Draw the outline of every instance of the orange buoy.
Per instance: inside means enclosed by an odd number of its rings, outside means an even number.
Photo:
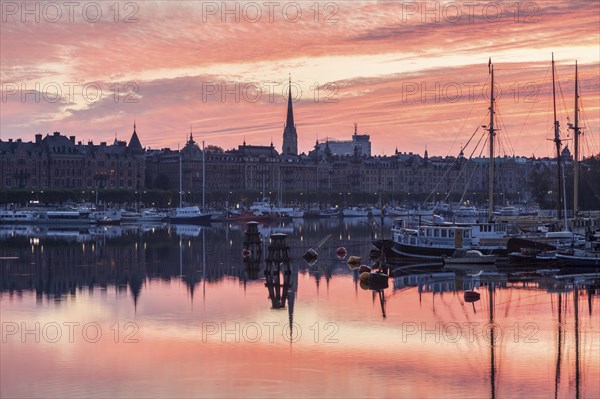
[[[360,265],[360,266],[358,270],[359,274],[361,274],[365,272],[369,273],[371,272],[371,268],[368,266],[364,265]]]
[[[364,283],[368,283],[370,277],[370,273],[368,272],[363,272],[365,273],[361,273],[359,279],[360,277],[360,281]]]

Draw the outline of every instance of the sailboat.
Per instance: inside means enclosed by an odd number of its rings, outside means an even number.
[[[562,142],[560,136],[560,125],[557,119],[556,102],[555,71],[555,64],[554,57],[552,54],[552,82],[553,104],[554,128],[554,141],[556,148],[557,176],[557,216],[559,221],[561,218],[561,213],[563,213],[564,219],[562,231],[550,232],[546,233],[546,238],[565,240],[564,244],[569,245],[571,240],[572,242],[575,238],[573,232],[569,231],[568,228],[566,204],[566,194],[564,176],[564,172],[562,167],[561,146]],[[577,80],[576,83],[576,105],[575,109],[577,110]]]
[[[197,206],[183,206],[182,172],[182,158],[180,152],[179,161],[179,173],[180,177],[179,192],[179,207],[172,210],[169,214],[169,221],[173,224],[206,224],[210,223],[211,217],[211,213],[205,213]],[[203,207],[204,207],[204,202],[205,180],[203,177]],[[204,147],[203,150],[203,176],[205,167],[204,162]]]
[[[506,256],[508,252],[506,248],[507,225],[503,223],[495,223],[493,219],[494,203],[493,199],[494,185],[494,137],[497,130],[494,126],[495,106],[494,81],[494,69],[490,59],[489,68],[491,76],[490,119],[489,125],[484,127],[489,133],[489,196],[488,223],[461,224],[457,223],[437,223],[422,225],[420,218],[418,226],[410,226],[406,220],[396,220],[392,229],[394,245],[392,250],[402,256],[419,258],[440,260],[444,257],[451,257],[457,249],[472,250],[478,250],[487,255]]]

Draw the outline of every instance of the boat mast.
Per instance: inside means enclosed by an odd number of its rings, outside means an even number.
[[[202,144],[202,212],[206,211],[205,210],[205,182],[206,178],[205,167],[205,143],[203,139]]]
[[[488,128],[489,134],[489,171],[488,194],[489,201],[488,216],[488,221],[491,222],[493,218],[494,206],[493,193],[494,195],[494,138],[495,134],[494,121],[494,73],[493,64],[491,64],[491,58],[489,63],[491,76],[491,87],[490,110],[490,120]]]
[[[183,193],[182,188],[182,161],[181,150],[179,150],[179,172],[180,176],[179,189],[179,196],[180,208],[183,207],[182,202],[182,197]]]
[[[575,75],[575,95],[574,118],[574,124],[570,126],[574,133],[574,161],[573,165],[574,169],[574,186],[573,209],[573,216],[575,216],[578,210],[579,178],[579,137],[581,133],[578,123],[579,121],[578,107],[579,101],[578,78],[578,66],[576,60],[575,68],[576,66]]]
[[[556,146],[557,166],[557,179],[557,217],[560,221],[561,217],[562,186],[561,165],[561,143],[560,136],[559,123],[557,119],[556,108],[556,101],[555,78],[555,65],[553,53],[552,54],[552,78],[553,100],[554,131],[554,141]],[[565,230],[568,226],[564,226]]]

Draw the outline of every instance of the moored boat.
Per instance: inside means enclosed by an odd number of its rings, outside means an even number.
[[[169,213],[168,218],[170,223],[175,224],[205,224],[210,223],[211,218],[211,214],[204,213],[200,210],[198,206],[189,206],[185,207],[179,207],[174,209]]]
[[[566,251],[557,253],[556,257],[562,265],[567,266],[575,266],[596,267],[600,267],[600,252],[575,249],[571,249]]]

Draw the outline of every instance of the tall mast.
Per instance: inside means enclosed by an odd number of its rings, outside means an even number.
[[[557,166],[557,216],[560,221],[561,217],[561,211],[562,189],[561,159],[561,143],[560,136],[559,123],[557,119],[556,106],[555,74],[555,65],[553,53],[552,54],[552,78],[553,100],[554,129],[554,141],[556,146]],[[565,230],[568,226],[564,226]]]
[[[573,212],[573,216],[575,216],[578,210],[579,178],[579,135],[581,134],[578,123],[578,109],[579,101],[578,78],[578,69],[577,62],[576,60],[575,81],[575,95],[574,118],[574,125],[571,126],[574,132],[574,189]]]
[[[488,196],[489,200],[488,217],[488,221],[491,222],[493,217],[494,207],[494,201],[493,197],[494,191],[494,138],[495,134],[494,121],[494,71],[493,66],[490,58],[491,86],[490,113],[490,120],[488,128],[489,134],[489,173]]]
[[[206,178],[205,161],[205,143],[203,139],[202,144],[202,212],[206,211],[205,210],[205,182]]]
[[[183,193],[182,188],[182,160],[181,151],[178,147],[179,157],[179,173],[180,177],[179,186],[179,197],[180,207],[183,207],[182,202],[182,197]]]

